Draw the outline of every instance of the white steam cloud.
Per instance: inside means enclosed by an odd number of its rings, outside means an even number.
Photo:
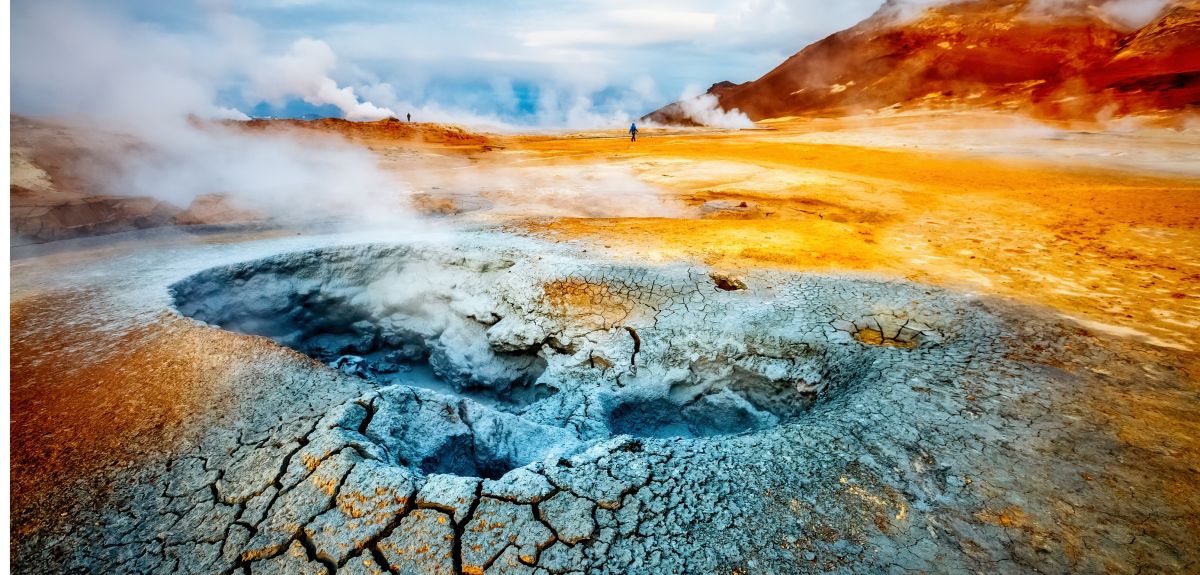
[[[714,95],[705,93],[691,98],[684,98],[679,102],[684,115],[699,124],[712,127],[737,129],[754,127],[754,123],[746,115],[736,108],[726,111],[720,107],[718,98]]]
[[[346,119],[354,121],[377,120],[396,115],[393,111],[359,99],[352,87],[340,87],[329,75],[336,65],[337,57],[326,42],[309,38],[303,38],[295,42],[288,53],[279,57],[269,59],[264,66],[255,70],[254,84],[255,92],[265,100],[278,104],[290,96],[299,96],[310,104],[319,105],[332,104],[343,112]]]
[[[256,81],[250,90],[262,90],[263,97],[299,96],[317,103],[336,104],[349,118],[364,119],[390,115],[390,111],[359,101],[352,90],[338,87],[327,75],[335,57],[321,41],[301,40],[283,58],[263,55],[257,44],[257,28],[248,22],[221,12],[210,14],[209,28],[198,34],[171,34],[93,6],[56,0],[48,0],[13,6],[13,100],[17,110],[62,118],[89,134],[91,153],[115,169],[88,171],[90,193],[153,197],[184,209],[198,196],[223,193],[234,208],[254,210],[276,217],[309,220],[348,215],[374,221],[409,217],[409,204],[396,196],[395,180],[378,166],[378,160],[370,151],[337,138],[316,134],[260,133],[216,120],[247,120],[245,113],[215,104],[229,77],[250,77]]]
[[[756,125],[748,116],[736,108],[726,110],[721,107],[718,97],[712,94],[703,92],[695,85],[690,85],[684,91],[677,102],[672,106],[671,116],[689,120],[697,125],[716,128],[735,129],[752,128]],[[646,126],[655,126],[658,124],[647,120]]]

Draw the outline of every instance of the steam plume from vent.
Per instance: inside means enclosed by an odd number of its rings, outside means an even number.
[[[303,38],[293,43],[289,52],[282,56],[270,59],[268,64],[255,74],[254,82],[256,92],[266,100],[280,102],[289,96],[298,95],[310,104],[319,105],[331,104],[342,111],[346,119],[354,121],[383,119],[396,114],[390,109],[377,106],[370,102],[360,101],[352,87],[341,87],[328,75],[336,63],[336,56],[327,43],[310,38]]]

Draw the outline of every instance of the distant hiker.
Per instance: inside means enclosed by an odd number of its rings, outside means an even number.
[[[407,113],[407,121],[410,122],[411,122],[411,113]]]
[[[638,130],[636,123],[632,123],[630,129],[629,127],[629,132],[631,136],[631,142],[636,141],[636,137]]]

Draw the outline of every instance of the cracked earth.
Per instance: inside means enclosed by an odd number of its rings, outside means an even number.
[[[16,482],[13,571],[159,573],[483,573],[1188,572],[1199,562],[1195,436],[1173,432],[1198,416],[1188,360],[1143,343],[1091,333],[1048,309],[876,276],[753,271],[734,276],[699,266],[618,264],[531,240],[479,233],[453,244],[365,243],[354,237],[164,239],[14,262],[14,365],[27,385],[121,386],[130,392],[92,397],[96,407],[57,404],[56,395],[17,407],[36,413],[78,408],[79,423],[55,429],[34,417],[14,428]],[[73,447],[94,436],[115,437],[105,453],[88,457]],[[1143,422],[1149,401],[1173,404],[1169,417]],[[38,451],[48,432],[65,447]]]

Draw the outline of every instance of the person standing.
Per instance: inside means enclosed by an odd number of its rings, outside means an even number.
[[[635,123],[631,123],[631,127],[629,128],[629,132],[631,136],[631,142],[636,141],[636,137],[638,130]]]
[[[411,113],[407,113],[407,121],[411,123]]]

